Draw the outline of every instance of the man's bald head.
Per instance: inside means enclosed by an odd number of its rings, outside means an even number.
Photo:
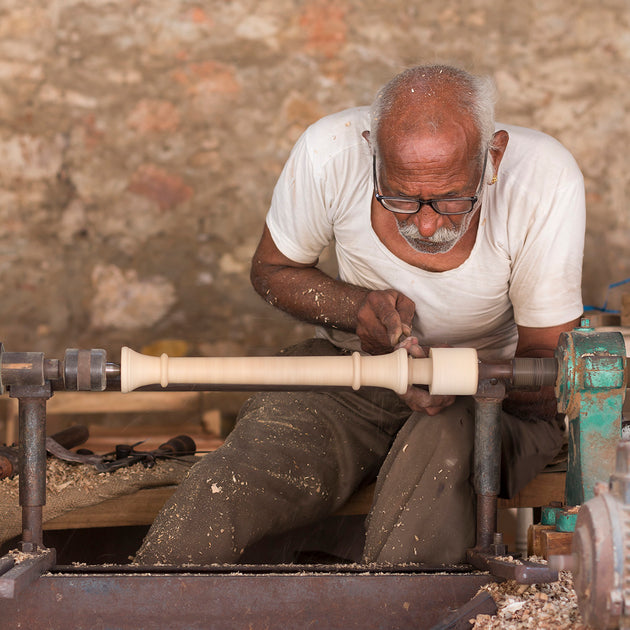
[[[372,106],[370,139],[377,154],[387,143],[390,149],[406,138],[427,134],[448,133],[448,128],[455,124],[468,128],[469,140],[475,143],[481,159],[490,145],[494,131],[494,107],[495,91],[493,82],[490,78],[477,77],[457,68],[440,65],[430,65],[411,68],[399,74],[380,90]]]

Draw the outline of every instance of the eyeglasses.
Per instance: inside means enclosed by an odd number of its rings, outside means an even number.
[[[479,199],[485,174],[488,154],[486,152],[480,181],[474,196],[470,197],[459,197],[430,199],[426,200],[415,198],[384,196],[378,192],[378,187],[376,167],[376,158],[373,154],[373,170],[374,194],[377,201],[387,210],[395,213],[408,214],[414,214],[420,211],[423,205],[428,205],[437,213],[441,215],[461,215],[470,213],[475,207]]]

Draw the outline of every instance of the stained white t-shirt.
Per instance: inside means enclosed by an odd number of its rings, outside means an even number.
[[[357,107],[328,116],[310,126],[296,143],[277,183],[266,222],[277,248],[291,260],[309,265],[318,259],[325,247],[334,242],[340,280],[371,289],[396,289],[412,299],[417,307],[412,327],[422,346],[444,345],[477,348],[481,359],[507,359],[513,357],[517,341],[517,326],[544,327],[559,325],[579,317],[582,313],[581,280],[585,222],[584,179],[573,157],[558,141],[540,132],[516,126],[496,124],[509,133],[509,142],[500,166],[496,185],[484,187],[476,242],[467,260],[455,269],[439,272],[426,271],[408,264],[389,251],[374,232],[370,221],[373,191],[371,151],[360,133],[369,128],[369,107]],[[350,350],[360,348],[357,335],[337,330],[319,329],[317,333]]]

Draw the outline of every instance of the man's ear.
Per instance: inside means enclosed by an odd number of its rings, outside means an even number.
[[[504,130],[498,130],[494,135],[491,143],[490,154],[494,170],[494,175],[497,176],[500,164],[508,144],[509,138],[508,132]]]

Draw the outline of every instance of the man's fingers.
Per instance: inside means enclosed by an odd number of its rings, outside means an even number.
[[[408,349],[408,354],[413,358],[425,358],[428,356],[424,349],[416,343],[411,345]],[[413,339],[415,338],[410,338]]]
[[[387,330],[376,314],[371,303],[368,302],[359,312],[358,322],[356,331],[360,339],[363,350],[372,353],[378,353],[387,352],[390,346]]]
[[[404,348],[411,357],[416,358],[425,358],[427,355],[423,348],[419,344],[417,337],[413,336],[407,336],[399,342],[395,347],[395,349]]]
[[[403,325],[399,315],[395,310],[383,316],[381,320],[384,325],[391,346],[395,346],[401,337],[405,336],[405,333],[403,329]]]
[[[445,395],[434,396],[430,395],[428,391],[418,387],[411,386],[406,393],[400,396],[403,401],[414,411],[421,411],[430,415],[436,415],[441,412],[444,408],[449,406],[455,402],[455,396]]]
[[[379,320],[384,326],[387,332],[391,346],[395,345],[401,337],[410,335],[412,330],[411,325],[415,309],[415,305],[410,299],[396,291],[384,291],[372,294],[374,297],[373,308],[376,315]]]
[[[415,303],[405,295],[399,293],[396,302],[396,309],[399,314],[404,335],[410,335],[412,330],[412,324],[415,313]]]
[[[391,329],[386,323],[393,346],[401,337],[406,337],[412,334],[412,324],[415,311],[415,306],[414,302],[404,295],[400,293],[396,293],[396,300],[394,306],[395,312],[397,316]],[[397,333],[400,329],[400,334]]]
[[[413,319],[414,307],[413,302],[395,290],[379,290],[368,293],[358,312],[357,333],[360,337],[363,349],[369,352],[388,352],[397,344],[400,338],[410,335],[412,330],[411,325]],[[402,315],[398,309],[402,309]]]

